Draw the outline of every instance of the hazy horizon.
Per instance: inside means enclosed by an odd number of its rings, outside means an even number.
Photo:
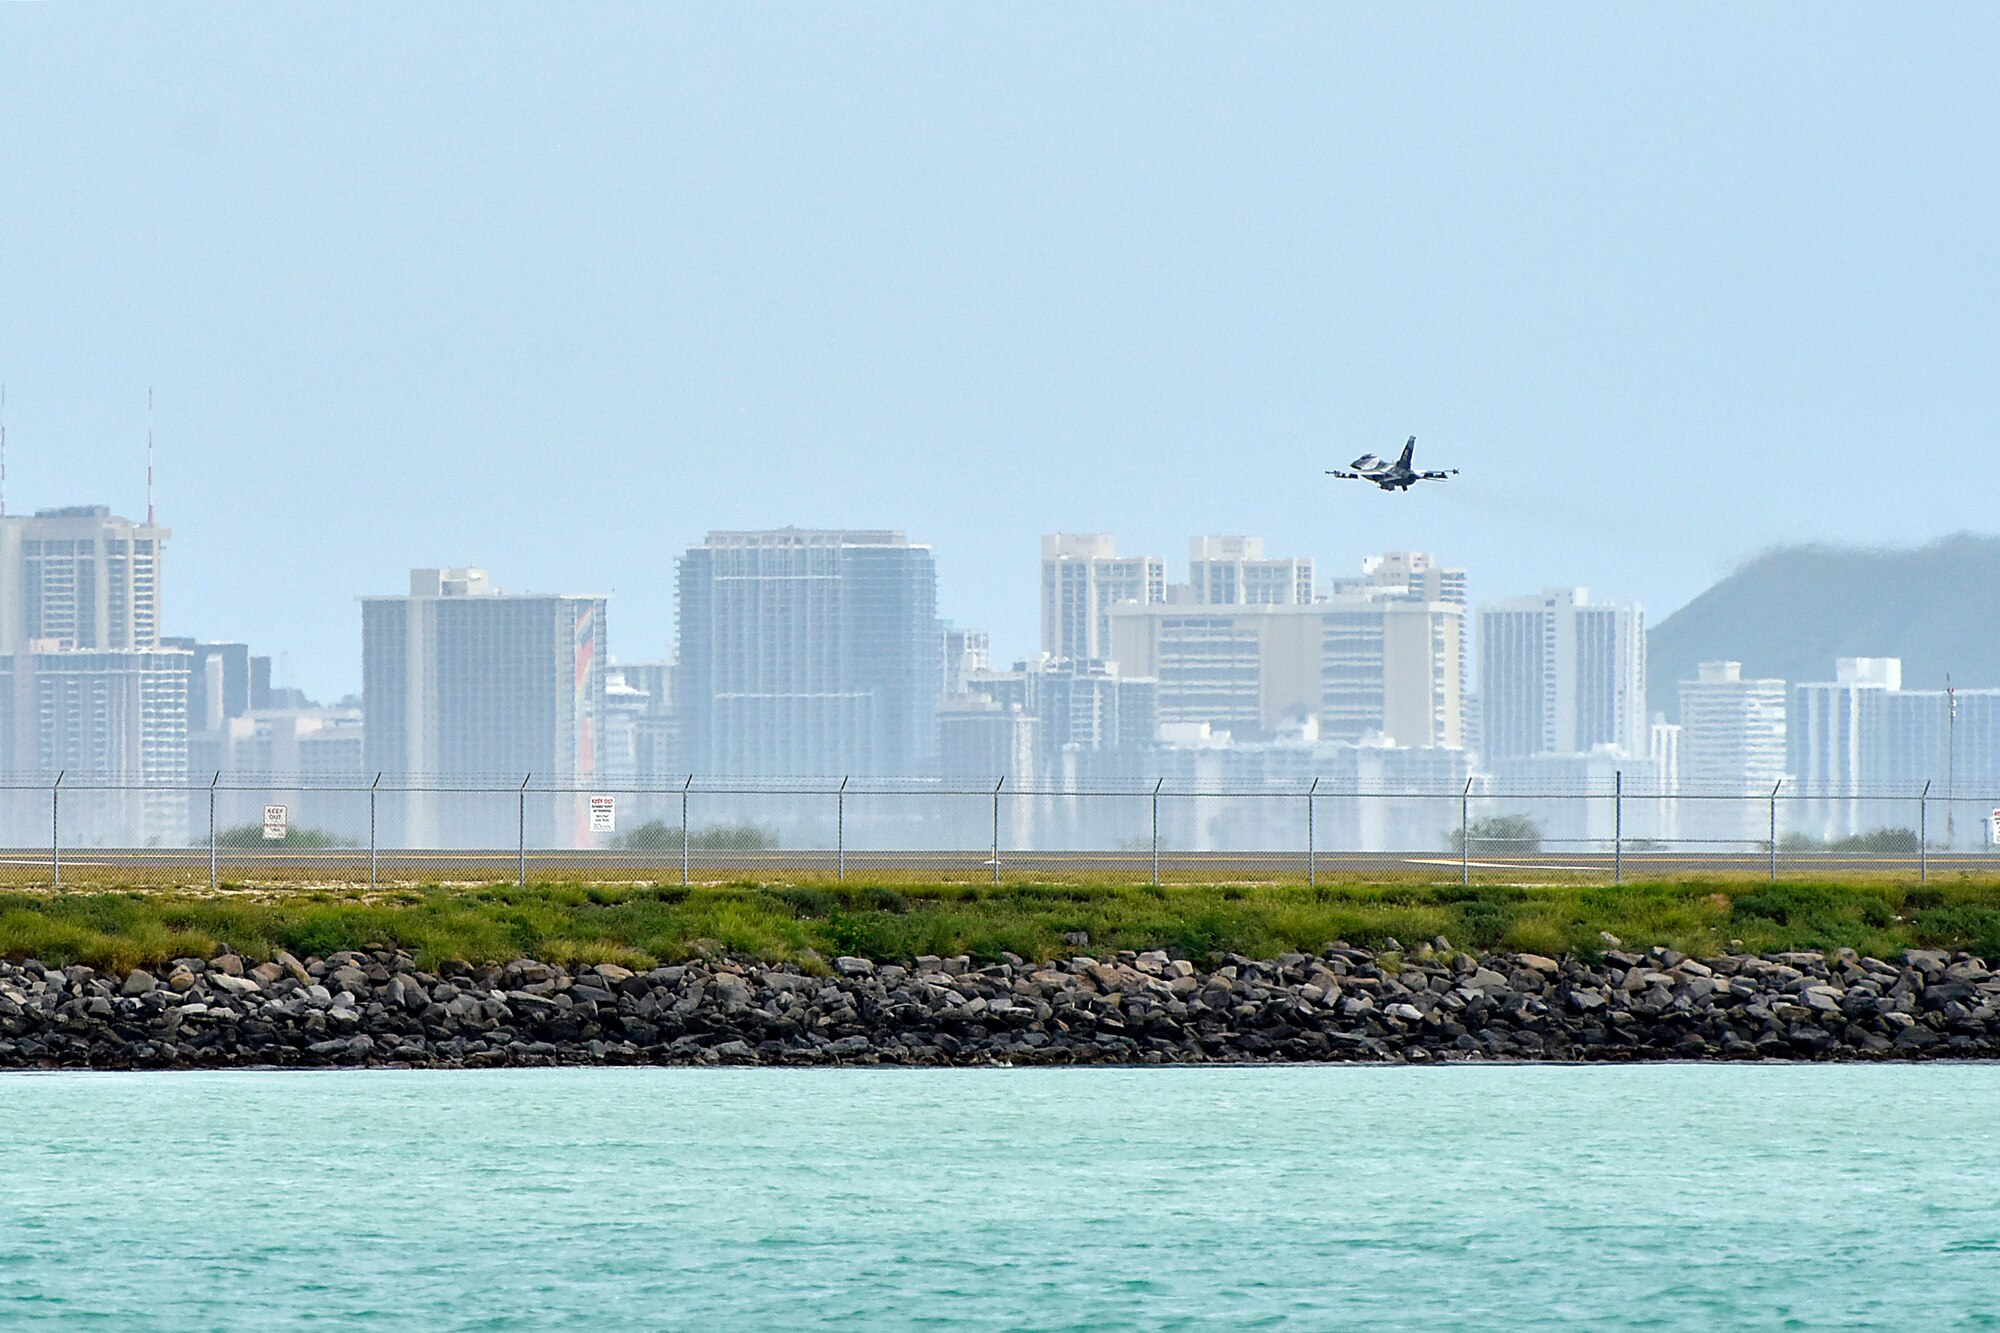
[[[1758,550],[1798,541],[1905,546],[1992,528],[1983,486],[1999,416],[1991,173],[2000,106],[1986,69],[2000,21],[1989,9],[1684,14],[1563,7],[1509,13],[1107,6],[1088,10],[558,11],[448,5],[342,11],[4,8],[0,26],[0,382],[7,384],[8,513],[86,502],[143,515],[147,386],[155,389],[167,633],[247,640],[322,699],[359,688],[359,596],[403,591],[411,566],[480,564],[510,591],[610,593],[610,649],[628,661],[666,656],[673,646],[673,557],[712,528],[897,527],[937,552],[940,614],[990,631],[1002,662],[1037,647],[1037,544],[1044,531],[1102,531],[1183,571],[1188,537],[1245,532],[1336,575],[1378,550],[1421,549],[1469,571],[1474,602],[1568,584],[1642,603],[1654,624]],[[1393,497],[1321,473],[1415,433],[1420,464],[1464,469],[1454,482]]]

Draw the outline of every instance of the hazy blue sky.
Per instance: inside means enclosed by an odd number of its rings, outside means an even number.
[[[0,9],[0,378],[8,385],[9,511],[84,501],[141,511],[145,388],[156,386],[169,629],[289,652],[298,684],[326,696],[359,686],[359,593],[400,591],[413,564],[482,563],[510,590],[610,592],[613,652],[640,659],[671,650],[674,554],[711,527],[900,526],[937,549],[943,614],[992,629],[1001,657],[1035,647],[1038,534],[1102,529],[1183,569],[1188,535],[1250,531],[1336,571],[1381,548],[1423,548],[1470,569],[1476,599],[1570,581],[1642,601],[1655,621],[1761,546],[1806,537],[1901,543],[2000,524],[2000,282],[1996,282],[2000,9],[1915,7],[783,6],[8,6]],[[1466,469],[1452,485],[1391,497],[1320,472],[1415,433],[1421,462]]]

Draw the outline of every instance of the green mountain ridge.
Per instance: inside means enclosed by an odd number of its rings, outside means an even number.
[[[1871,548],[1813,544],[1774,548],[1756,556],[1651,629],[1648,635],[1648,697],[1650,709],[1678,718],[1677,683],[1693,677],[1700,661],[1741,661],[1746,677],[1781,677],[1791,682],[1832,680],[1836,657],[1900,657],[1905,689],[1941,689],[1947,676],[1964,688],[2000,686],[2000,536],[1956,534],[1917,548]]]

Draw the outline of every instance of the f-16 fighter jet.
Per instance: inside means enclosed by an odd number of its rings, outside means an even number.
[[[1389,491],[1406,490],[1416,482],[1428,480],[1443,480],[1458,473],[1456,469],[1417,472],[1411,466],[1416,437],[1411,435],[1397,462],[1391,463],[1370,454],[1365,454],[1350,464],[1352,471],[1328,470],[1327,474],[1338,478],[1363,480]]]

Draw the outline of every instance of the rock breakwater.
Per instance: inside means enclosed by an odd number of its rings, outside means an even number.
[[[613,965],[565,967],[524,959],[493,967],[451,963],[425,971],[408,954],[385,951],[254,962],[231,953],[108,976],[78,965],[0,964],[0,1069],[394,1065],[468,1067],[568,1064],[803,1064],[1156,1063],[1302,1061],[1984,1058],[2000,1057],[2000,976],[1972,954],[1909,950],[1891,962],[1839,952],[1691,958],[1667,949],[1609,949],[1597,960],[1455,952],[1441,939],[1405,952],[1344,947],[1265,960],[1226,956],[1203,965],[1156,951],[1038,962],[925,957],[894,965],[841,957],[823,974],[726,958],[636,971]]]

